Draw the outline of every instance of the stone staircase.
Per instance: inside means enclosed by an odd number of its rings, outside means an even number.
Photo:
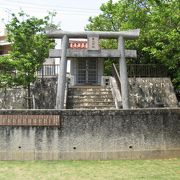
[[[107,87],[95,86],[75,86],[77,87],[72,87],[68,89],[67,105],[67,109],[116,109],[114,100],[112,94],[111,89]]]

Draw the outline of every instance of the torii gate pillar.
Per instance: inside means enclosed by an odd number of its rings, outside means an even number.
[[[60,63],[60,71],[58,77],[57,92],[56,105],[56,109],[64,109],[64,98],[65,92],[66,80],[66,76],[67,62],[67,58],[66,56],[68,44],[68,39],[67,35],[64,35],[62,38],[62,51]]]
[[[128,82],[127,69],[125,57],[125,45],[124,41],[125,42],[123,37],[121,36],[119,36],[118,41],[118,49],[120,52],[119,64],[119,68],[121,84],[122,101],[123,110],[124,109],[128,109],[130,108],[129,101],[129,91],[128,84],[129,84]]]

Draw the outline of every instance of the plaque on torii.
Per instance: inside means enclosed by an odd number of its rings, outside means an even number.
[[[121,84],[122,102],[123,109],[129,109],[129,97],[128,84],[127,69],[125,59],[127,57],[134,58],[138,57],[137,56],[136,50],[125,50],[125,40],[128,39],[134,39],[138,37],[140,32],[140,29],[136,29],[134,30],[123,31],[117,32],[109,32],[99,31],[101,32],[94,31],[76,32],[56,31],[48,31],[47,34],[49,38],[63,39],[62,40],[62,49],[54,49],[50,50],[49,55],[49,57],[54,58],[61,58],[60,67],[60,72],[58,78],[58,84],[56,108],[59,109],[63,109],[64,107],[64,98],[65,90],[66,76],[67,58],[85,57],[114,58],[119,58],[119,67]],[[68,48],[69,37],[70,38],[84,38],[88,39],[88,49],[74,49]],[[99,39],[118,39],[118,49],[100,49],[99,46],[99,42],[98,44]]]
[[[91,50],[94,51],[95,50],[96,51],[100,49],[99,44],[99,36],[88,36],[87,38],[88,42],[87,40],[88,44],[88,50],[91,51]]]

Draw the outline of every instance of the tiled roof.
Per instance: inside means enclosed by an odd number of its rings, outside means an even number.
[[[70,40],[69,43],[69,48],[78,49],[87,49],[87,41],[76,41]]]

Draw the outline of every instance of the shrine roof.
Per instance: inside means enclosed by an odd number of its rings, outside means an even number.
[[[69,43],[69,48],[76,49],[87,49],[88,44],[87,46],[87,40],[82,40],[84,41],[80,40],[82,41],[78,40],[70,40]]]

